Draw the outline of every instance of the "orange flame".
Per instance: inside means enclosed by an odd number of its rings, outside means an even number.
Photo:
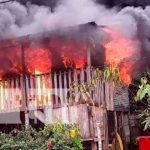
[[[81,42],[77,43],[70,41],[67,42],[63,44],[62,45],[61,49],[63,52],[62,56],[61,54],[62,61],[65,67],[68,68],[74,68],[79,69],[85,67],[86,63],[86,56],[87,50],[87,46],[83,41],[83,43]]]
[[[35,71],[35,75],[40,75],[42,73],[40,71],[36,69]]]
[[[72,58],[72,61],[69,56],[65,56],[63,53],[62,57],[62,61],[66,69],[67,68],[74,68],[79,69],[85,67],[86,63],[85,59],[81,57],[78,58],[78,57],[74,55],[73,57],[75,58]]]
[[[119,66],[120,73],[120,77],[123,82],[127,85],[129,85],[131,83],[132,79],[131,75],[132,71],[133,63],[129,62],[129,60],[133,58],[133,57],[137,51],[137,50],[134,45],[135,45],[132,41],[124,37],[124,36],[117,32],[113,30],[106,28],[103,30],[107,33],[109,42],[107,41],[105,41],[104,46],[105,50],[106,60],[107,65],[110,65],[111,63],[115,63],[118,68]]]
[[[51,54],[47,49],[41,48],[29,48],[31,49],[26,49],[25,60],[26,60],[26,64],[28,71],[32,73],[33,74],[47,73],[51,71],[52,62],[51,61]]]
[[[27,42],[25,46],[24,45],[25,54],[24,56],[25,60],[25,64],[26,74],[29,75],[33,75],[38,74],[34,71],[37,70],[42,74],[48,73],[52,70],[56,70],[56,69],[60,68],[64,69],[64,67],[67,68],[77,68],[77,69],[85,67],[87,62],[86,59],[87,48],[87,44],[85,40],[81,38],[80,40],[72,38],[71,38],[50,37],[45,39],[39,40],[39,44],[38,44]],[[10,78],[13,76],[21,76],[23,72],[22,51],[23,50],[20,44],[17,40],[14,39],[13,41],[0,42],[0,57],[1,61],[0,68],[0,76],[3,78]],[[10,48],[4,48],[8,46],[10,45]]]

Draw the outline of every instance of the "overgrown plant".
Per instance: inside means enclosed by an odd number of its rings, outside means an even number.
[[[110,64],[108,68],[107,66],[103,72],[103,77],[106,81],[111,80],[115,83],[114,84],[118,86],[123,84],[123,82],[121,81],[119,69],[113,62],[111,66]]]
[[[78,125],[72,124],[62,124],[58,122],[47,126],[41,131],[39,133],[39,137],[43,137],[39,140],[43,142],[47,141],[47,145],[49,149],[54,150],[82,150],[83,148],[81,142],[81,138],[79,130],[77,126]]]
[[[70,101],[74,100],[75,99],[77,95],[81,95],[85,102],[89,102],[90,99],[91,101],[90,95],[91,97],[91,93],[93,93],[96,89],[100,80],[103,79],[106,81],[111,81],[116,85],[118,86],[123,85],[123,84],[120,78],[119,69],[113,65],[112,65],[108,67],[107,67],[103,70],[98,69],[100,68],[91,68],[92,75],[90,80],[87,82],[80,82],[82,83],[73,82],[71,83],[69,93],[69,97]]]
[[[139,118],[142,120],[142,124],[144,124],[144,130],[148,129],[149,128],[150,130],[150,83],[149,83],[147,78],[146,77],[142,77],[144,78],[141,78],[141,85],[139,87],[139,91],[138,89],[137,94],[135,98],[135,101],[144,101],[142,100],[146,99],[146,103],[147,107],[142,110],[140,110]]]
[[[1,133],[0,136],[0,150],[83,150],[83,146],[82,146],[80,133],[77,125],[73,124],[63,124],[59,122],[52,124],[45,126],[43,130],[41,130],[38,132],[34,129],[30,127],[28,129],[24,128],[21,129],[23,130],[13,130],[13,132],[9,134]]]

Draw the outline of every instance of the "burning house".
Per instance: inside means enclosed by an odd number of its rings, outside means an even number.
[[[114,63],[120,67],[120,78],[127,84],[131,83],[130,74],[130,68],[125,68],[120,62],[128,56],[120,54],[122,55],[120,59],[112,59],[117,62],[112,62],[111,58],[114,58],[111,45],[114,41],[107,43],[112,34],[118,35],[103,26],[98,26],[92,22],[87,24],[61,29],[59,31],[54,31],[47,33],[26,36],[15,39],[1,41],[0,48],[0,59],[1,57],[0,72],[1,77],[0,86],[0,116],[2,124],[21,124],[25,121],[26,124],[32,124],[33,120],[46,124],[59,120],[66,123],[78,123],[80,127],[82,135],[84,141],[91,141],[94,150],[97,142],[97,141],[101,141],[105,150],[108,145],[108,128],[110,134],[114,129],[116,124],[113,119],[114,127],[109,127],[107,120],[107,111],[112,112],[117,111],[118,108],[128,111],[129,103],[127,90],[123,89],[120,93],[119,89],[115,93],[113,81],[109,80],[108,81],[103,78],[99,78],[96,84],[96,89],[92,92],[84,93],[84,96],[78,95],[71,99],[68,97],[70,90],[71,83],[84,84],[89,83],[94,75],[96,68],[104,69],[106,65],[110,65],[110,63]],[[110,31],[109,38],[103,39],[101,37],[108,34]],[[87,102],[85,97],[92,101],[92,105]],[[117,49],[120,43],[114,45]],[[121,44],[124,39],[120,39]],[[121,52],[118,51],[118,57]],[[131,46],[129,50],[133,50]],[[116,40],[117,36],[113,39]]]
[[[49,7],[29,4],[25,6],[15,2],[10,5],[5,4],[0,7],[0,98],[0,116],[1,128],[3,131],[3,124],[9,124],[8,129],[14,128],[12,124],[30,124],[34,125],[35,121],[38,125],[51,123],[59,120],[66,123],[75,123],[79,124],[83,139],[83,141],[88,141],[92,144],[92,149],[96,150],[96,144],[102,145],[104,150],[108,148],[112,131],[117,128],[121,133],[127,144],[130,135],[128,123],[124,129],[121,123],[129,119],[127,115],[129,112],[129,101],[127,88],[123,87],[115,87],[113,80],[106,80],[100,76],[96,82],[97,87],[92,91],[83,91],[82,95],[78,93],[70,100],[71,86],[73,83],[83,85],[90,83],[95,74],[96,68],[103,70],[108,67],[112,66],[118,69],[119,79],[126,85],[130,84],[135,71],[140,68],[141,63],[136,63],[141,57],[141,47],[147,51],[149,48],[148,33],[144,31],[140,33],[141,30],[149,26],[148,13],[148,9],[136,8],[126,8],[121,10],[112,9],[108,11],[105,7],[89,0],[78,0],[79,5],[75,0],[73,4],[66,0],[51,10]],[[83,24],[94,19],[97,23],[92,22]]]

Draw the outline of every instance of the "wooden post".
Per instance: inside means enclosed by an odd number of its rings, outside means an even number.
[[[68,86],[69,84],[68,88],[70,88],[70,84],[72,83],[71,74],[71,70],[69,70],[68,73]]]
[[[97,123],[96,126],[97,126],[97,130],[98,140],[98,150],[102,150],[102,145],[101,132],[101,123]]]
[[[87,52],[87,66],[90,67],[91,65],[91,44],[89,44]]]
[[[49,80],[50,84],[49,84],[48,97],[48,105],[52,106],[53,105],[52,98],[52,92],[53,88],[52,81],[52,75],[53,74],[49,73]]]
[[[91,80],[91,42],[90,44],[91,40],[87,41],[90,43],[88,43],[87,54],[87,66],[86,70],[87,76],[87,82],[90,82]],[[93,92],[92,94],[90,90],[91,95],[91,99],[93,99]]]
[[[22,72],[23,70],[22,75],[22,97],[25,104],[24,107],[25,105],[25,127],[28,128],[29,124],[29,117],[28,102],[27,92],[27,88],[26,85],[27,87],[26,82],[26,73],[25,58],[25,50],[23,44],[22,46]]]
[[[67,76],[65,71],[64,74],[64,88],[65,90],[68,89],[67,84]],[[65,97],[64,102],[65,105],[69,104],[68,103],[67,97]]]
[[[19,80],[20,80],[20,90],[21,94],[20,92],[21,96],[21,100],[20,98],[21,102],[21,109],[24,110],[24,105],[23,94],[23,90],[22,89],[23,85],[21,84],[23,84],[22,80],[23,80],[21,76]],[[11,94],[11,100],[12,98],[12,80],[10,80]],[[12,103],[10,106],[12,107]]]
[[[55,71],[54,76],[54,91],[55,97],[54,95],[54,100],[55,104],[54,102],[55,108],[57,104],[58,106],[58,93],[57,80],[57,75]]]
[[[63,92],[62,88],[63,90],[62,81],[62,74],[60,70],[59,75],[59,95],[61,104],[59,105],[63,106],[64,104],[64,100]]]
[[[35,108],[36,106],[35,100],[36,101],[34,97],[35,93],[33,83],[33,77],[31,75],[29,79],[30,81],[30,104],[31,102],[30,107]]]
[[[45,124],[47,125],[53,122],[53,107],[52,103],[53,105],[52,99],[53,101],[52,96],[52,89],[53,91],[52,87],[53,89],[52,80],[52,75],[50,72],[49,75],[48,74],[50,84],[49,84],[47,93],[48,95],[48,102],[47,107],[46,105],[44,109],[45,119]]]
[[[8,79],[8,91],[9,89],[8,98],[8,110],[12,109],[11,108],[10,106],[12,105],[10,105],[11,99],[11,90],[10,92],[11,87],[10,83],[11,83]]]
[[[3,94],[3,106],[4,110],[7,110],[6,104],[5,93],[5,81],[2,82]]]
[[[17,79],[15,80],[16,88],[15,90],[18,95],[15,95],[16,104],[16,108],[19,109],[20,108],[19,95],[19,90],[18,92],[19,86],[19,79]]]
[[[15,101],[14,92],[14,78],[11,82],[11,87],[12,91],[11,89],[12,98],[11,105],[11,109],[14,109],[14,99]]]
[[[104,134],[104,141],[105,139],[104,144],[104,150],[108,150],[109,139],[108,134],[108,122],[107,113],[107,109],[104,109],[103,113],[104,111],[104,117],[103,117],[105,125],[104,123],[104,131],[105,129]]]

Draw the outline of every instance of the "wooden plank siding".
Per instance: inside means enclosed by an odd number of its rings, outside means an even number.
[[[46,124],[52,123],[56,121],[60,121],[66,123],[74,123],[78,124],[80,129],[83,140],[89,140],[96,142],[98,142],[100,138],[104,149],[108,149],[108,139],[107,110],[114,110],[114,89],[112,81],[105,81],[102,77],[98,80],[97,85],[94,91],[90,92],[90,102],[92,102],[92,105],[87,103],[83,103],[82,96],[74,99],[70,102],[68,98],[69,88],[72,82],[80,83],[84,84],[85,83],[89,83],[94,74],[94,70],[87,67],[88,68],[76,69],[71,69],[73,70],[55,72],[42,75],[30,76],[26,76],[25,80],[26,84],[23,84],[22,77],[17,78],[9,80],[0,81],[0,113],[25,111],[25,102],[23,99],[24,87],[22,86],[26,85],[27,96],[28,104],[28,108],[29,112],[34,112],[34,117]],[[102,135],[98,135],[99,132]],[[100,127],[98,131],[98,126]]]
[[[67,92],[69,91],[69,87],[72,82],[83,83],[89,82],[93,75],[94,75],[93,71],[91,71],[89,67],[85,68],[84,68],[76,70],[77,69],[61,72],[56,72],[43,75],[31,76],[26,77],[26,84],[28,104],[29,109],[40,108],[47,106],[53,105],[54,108],[58,107],[62,107],[68,105],[69,103],[68,99],[67,98]],[[22,82],[22,77],[18,78],[4,81],[0,81],[0,111],[11,111],[15,109],[25,109],[24,106],[25,108],[24,102],[22,98],[23,87]],[[101,78],[100,78],[97,84],[95,91],[91,93],[91,100],[99,105],[101,105],[106,106],[108,110],[113,110],[114,108],[113,95],[114,97],[113,90],[113,85],[111,81],[105,81]],[[76,102],[72,103],[73,104],[79,104],[81,103],[80,99],[76,99]]]
[[[96,130],[97,123],[100,123],[101,125],[102,135],[101,135],[104,141],[105,131],[104,133],[105,125],[106,125],[105,122],[106,122],[105,117],[105,111],[103,108],[95,106],[89,106],[85,104],[79,104],[81,105],[76,105],[60,107],[49,110],[51,111],[51,114],[48,115],[51,115],[49,123],[56,122],[56,121],[60,121],[64,123],[70,123],[74,124],[74,123],[78,124],[82,135],[83,139],[87,139],[92,138],[93,140],[97,138],[97,128]]]

